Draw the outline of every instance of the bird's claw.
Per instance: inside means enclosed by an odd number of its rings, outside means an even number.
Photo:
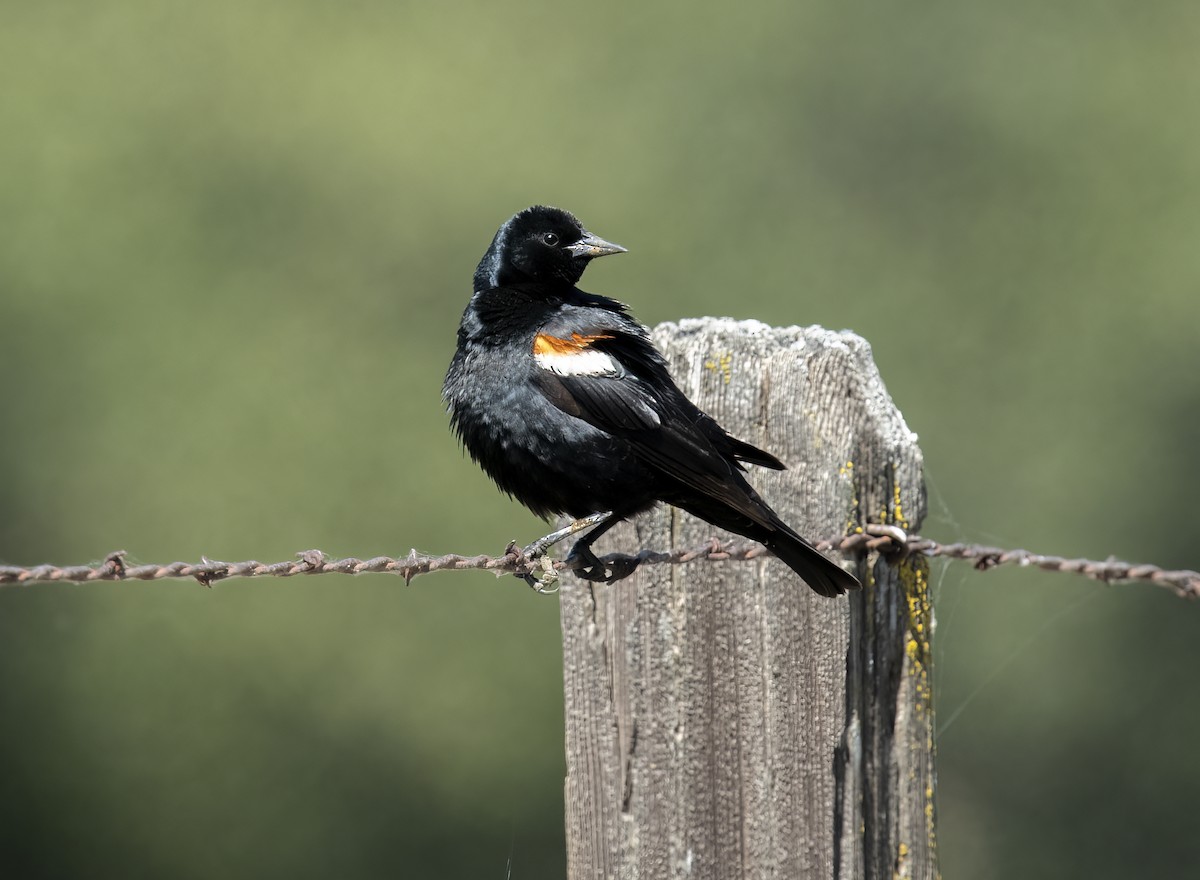
[[[576,544],[563,565],[572,569],[577,576],[585,580],[610,584],[627,577],[633,573],[640,563],[638,557],[616,554],[612,554],[600,559],[593,553],[589,547]]]
[[[558,569],[554,568],[554,560],[547,556],[535,556],[531,558],[523,552],[518,558],[517,569],[512,575],[518,577],[529,585],[535,593],[546,595],[558,592],[559,587],[558,578]]]
[[[506,546],[505,555],[513,559],[513,575],[522,579],[538,593],[547,594],[559,592],[559,573],[554,563],[545,553],[549,546],[570,534],[571,529],[564,529],[522,548],[512,541]],[[596,556],[585,541],[581,540],[575,544],[563,565],[584,580],[611,584],[629,576],[639,567],[641,557],[618,554],[610,554],[602,559]],[[576,522],[574,531],[582,530]]]

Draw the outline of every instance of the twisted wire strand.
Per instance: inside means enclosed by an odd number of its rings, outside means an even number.
[[[356,575],[370,572],[399,574],[408,584],[416,576],[444,570],[483,570],[524,577],[541,572],[546,583],[567,566],[561,561],[527,558],[514,543],[501,556],[425,555],[411,549],[407,557],[332,558],[317,549],[299,553],[296,560],[266,564],[253,560],[230,563],[203,558],[197,563],[127,565],[125,550],[112,552],[100,564],[73,566],[38,565],[30,567],[0,566],[0,585],[19,585],[43,582],[74,582],[193,579],[206,586],[231,577],[285,577],[333,573]],[[1102,561],[1037,554],[1021,549],[1006,549],[966,543],[945,544],[907,533],[894,526],[871,524],[862,532],[815,543],[821,551],[836,550],[852,558],[874,551],[891,560],[914,554],[971,561],[980,572],[1004,565],[1035,567],[1048,571],[1069,572],[1106,582],[1133,581],[1155,584],[1188,599],[1200,598],[1200,573],[1190,570],[1167,570],[1151,564],[1136,564],[1112,558]],[[680,564],[698,561],[748,561],[772,554],[758,543],[735,540],[722,542],[716,538],[695,547],[662,551],[644,550],[633,556],[610,554],[603,561],[635,561],[641,564]]]

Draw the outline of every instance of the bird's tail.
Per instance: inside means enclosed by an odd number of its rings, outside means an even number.
[[[776,532],[757,538],[780,559],[794,571],[818,594],[829,597],[837,596],[847,591],[860,589],[861,585],[855,577],[817,550],[781,521]]]

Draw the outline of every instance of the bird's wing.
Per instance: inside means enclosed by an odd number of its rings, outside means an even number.
[[[772,525],[768,509],[746,489],[737,459],[779,468],[781,464],[773,456],[729,436],[712,419],[689,402],[670,377],[663,359],[643,333],[630,331],[620,320],[600,320],[570,327],[544,326],[534,339],[533,348],[537,382],[545,397],[559,409],[628,442],[643,461],[687,487],[723,502],[762,525]]]
[[[532,352],[539,386],[547,398],[560,409],[610,433],[620,434],[660,428],[661,419],[655,399],[647,384],[629,370],[618,353],[607,350],[600,343],[616,338],[610,329],[590,327],[558,334],[545,328],[535,336]]]

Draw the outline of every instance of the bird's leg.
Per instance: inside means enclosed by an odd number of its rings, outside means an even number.
[[[590,549],[592,543],[606,532],[620,520],[610,514],[609,518],[603,521],[589,534],[575,543],[565,562],[569,566],[574,566],[576,573],[586,579],[603,581],[607,579],[604,565]]]
[[[577,576],[587,580],[610,583],[628,576],[637,568],[640,560],[636,557],[624,556],[616,559],[610,558],[607,564],[596,556],[591,549],[591,544],[613,526],[621,521],[621,517],[611,516],[585,537],[576,542],[564,564],[572,568]]]
[[[552,546],[580,532],[597,525],[605,524],[592,535],[589,541],[597,537],[609,528],[613,523],[604,523],[613,516],[612,511],[604,511],[574,521],[567,526],[543,537],[526,546],[522,551],[522,555],[529,559],[535,559],[541,556]]]
[[[606,530],[611,523],[612,511],[604,511],[574,521],[564,528],[555,531],[531,543],[520,551],[520,557],[525,563],[513,574],[523,579],[538,592],[556,592],[556,590],[548,590],[547,586],[557,581],[557,575],[552,566],[542,565],[543,573],[541,578],[535,578],[528,563],[540,560],[549,548],[571,536],[594,526],[602,524],[600,531]],[[512,553],[516,551],[515,544],[510,544],[507,552]]]
[[[610,560],[607,565],[592,552],[591,544],[623,519],[610,511],[605,511],[575,520],[563,528],[549,534],[528,545],[520,553],[527,560],[537,560],[551,547],[570,537],[593,527],[590,534],[576,542],[565,562],[580,577],[587,580],[610,583],[628,576],[637,568],[640,560],[636,557],[624,557]],[[540,588],[538,583],[529,572],[518,572],[517,576],[522,577],[536,589]]]

